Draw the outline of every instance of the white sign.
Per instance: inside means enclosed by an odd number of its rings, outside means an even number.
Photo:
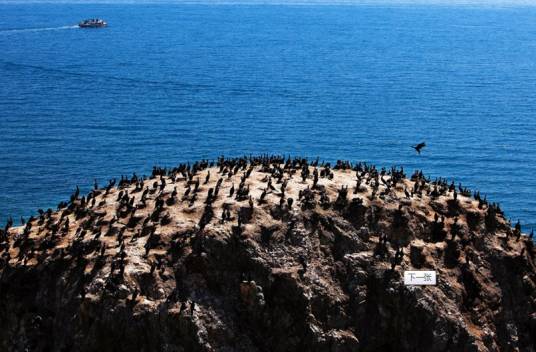
[[[404,271],[404,285],[436,285],[436,271]]]

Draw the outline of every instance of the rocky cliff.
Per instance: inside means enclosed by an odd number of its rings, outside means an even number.
[[[506,221],[498,205],[489,203],[482,195],[442,180],[429,180],[419,172],[407,176],[402,169],[381,170],[369,165],[340,162],[332,166],[299,159],[263,157],[202,162],[168,169],[155,168],[149,179],[135,176],[112,181],[82,196],[78,189],[55,210],[42,211],[16,228],[10,221],[0,234],[0,351],[536,351],[536,276],[533,241]],[[438,279],[436,286],[404,286],[404,270],[436,270]]]

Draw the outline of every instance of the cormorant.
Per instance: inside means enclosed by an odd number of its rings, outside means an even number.
[[[414,146],[411,147],[414,148],[416,150],[419,155],[420,155],[422,149],[426,146],[425,142],[422,142]]]

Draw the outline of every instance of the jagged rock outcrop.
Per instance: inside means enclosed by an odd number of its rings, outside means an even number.
[[[42,211],[18,228],[9,223],[0,234],[0,351],[408,351],[536,351],[536,276],[533,241],[505,220],[499,206],[443,180],[431,181],[418,172],[408,179],[402,169],[380,170],[368,165],[339,162],[332,167],[303,159],[263,158],[219,160],[215,163],[201,162],[172,169],[155,168],[150,178],[122,178],[81,197],[79,189],[55,211]],[[425,287],[403,286],[403,270],[437,270],[438,285]]]

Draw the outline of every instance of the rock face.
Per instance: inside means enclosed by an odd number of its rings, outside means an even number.
[[[536,351],[536,276],[533,241],[508,225],[498,206],[442,180],[430,181],[418,173],[407,179],[402,169],[380,170],[367,165],[339,162],[331,167],[302,159],[288,160],[264,157],[198,163],[173,169],[154,169],[151,178],[125,178],[81,196],[78,190],[55,211],[43,211],[20,227],[7,226],[0,234],[0,351],[409,351]],[[404,270],[437,270],[437,286],[403,286]]]

